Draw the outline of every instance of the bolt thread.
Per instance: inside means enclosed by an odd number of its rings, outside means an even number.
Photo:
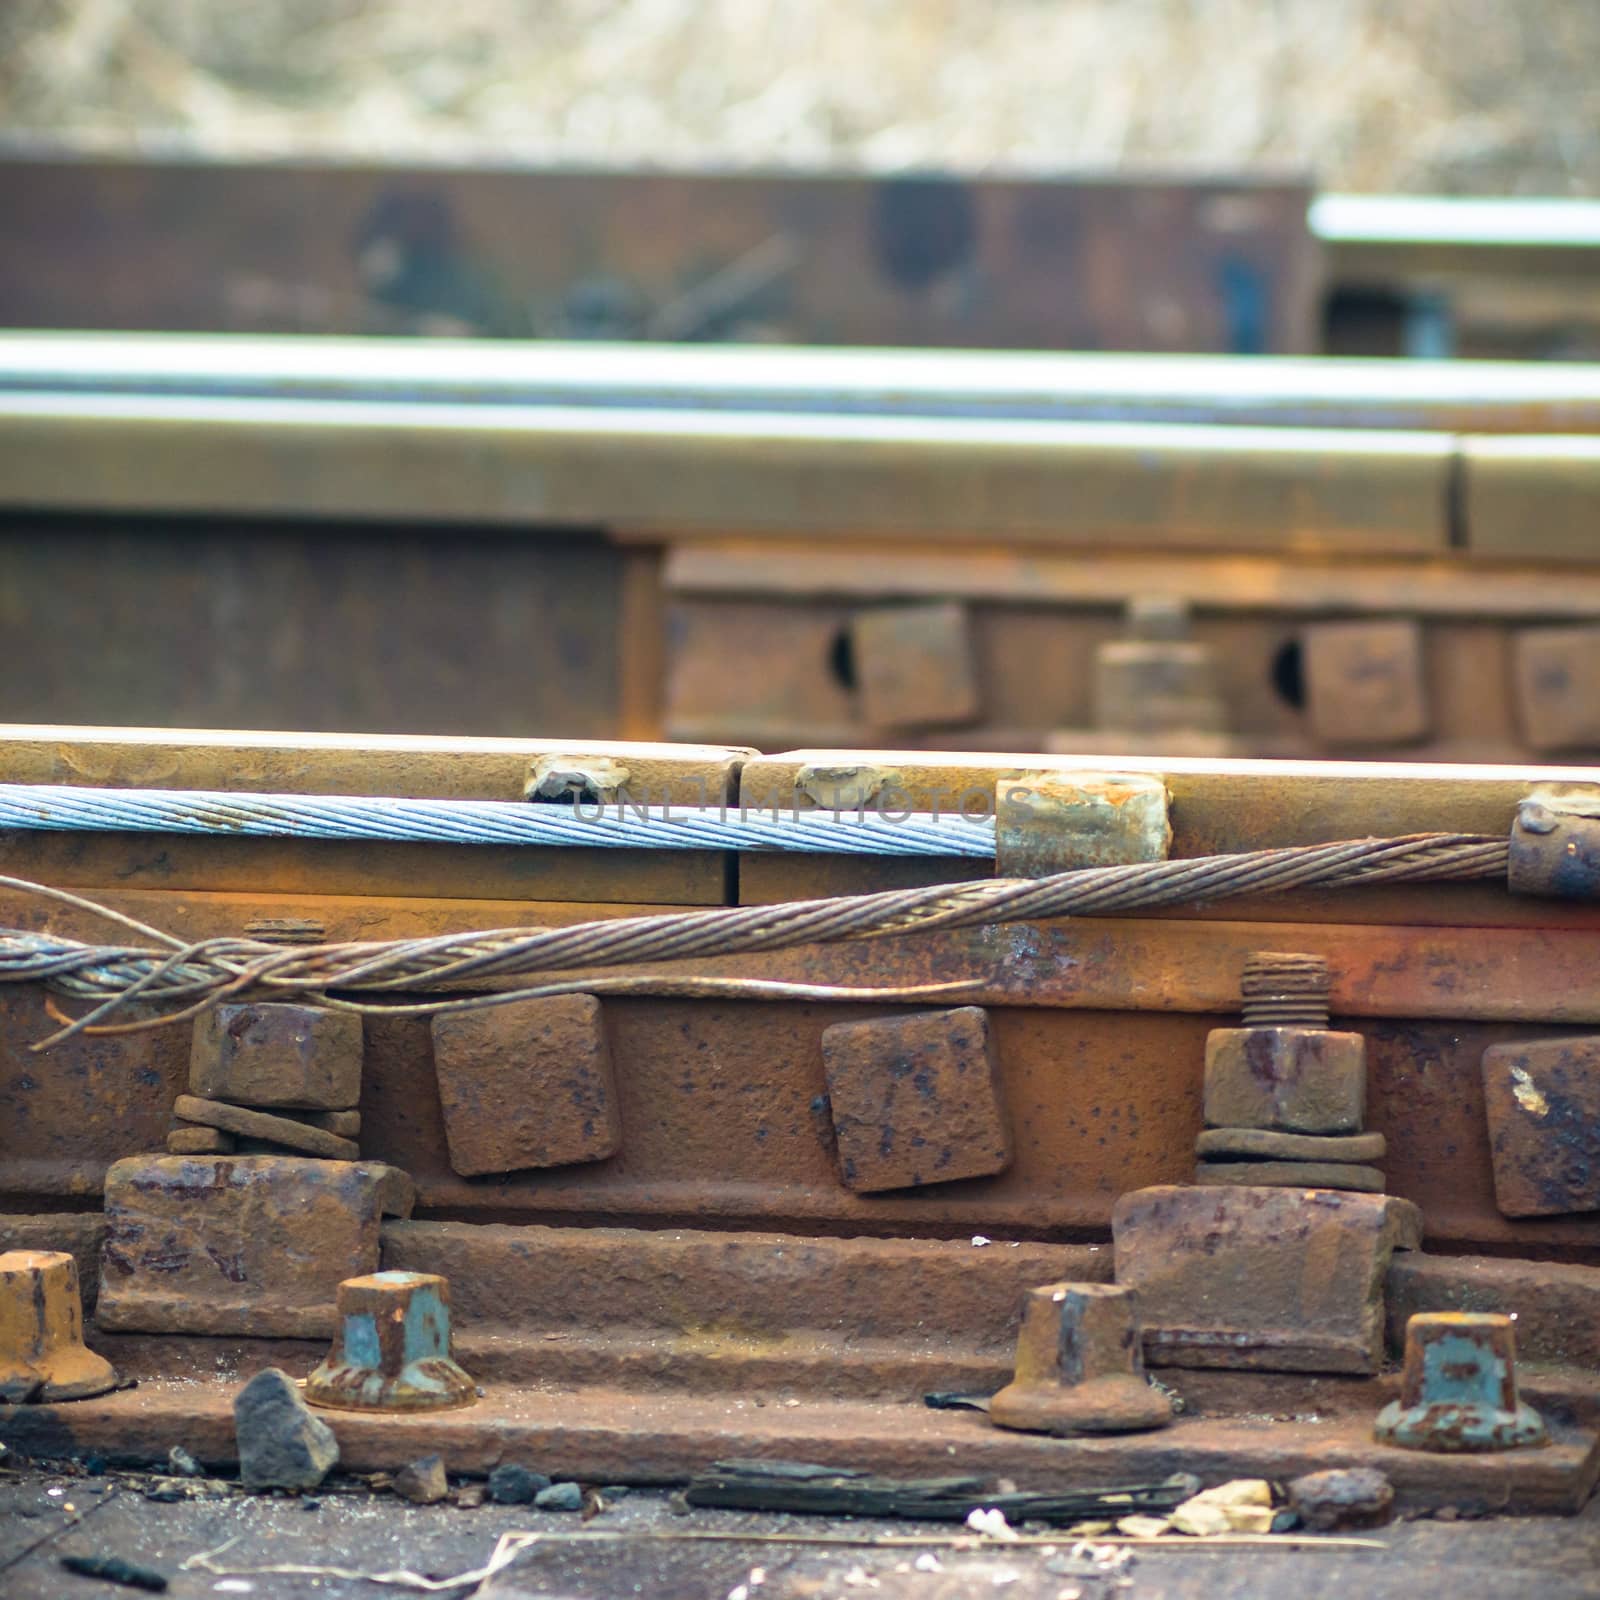
[[[1264,952],[1251,955],[1246,961],[1241,987],[1244,1026],[1329,1028],[1329,997],[1331,977],[1327,961],[1316,954]]]

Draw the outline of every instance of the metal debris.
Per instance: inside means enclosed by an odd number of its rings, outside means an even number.
[[[860,1470],[801,1462],[732,1460],[719,1462],[692,1478],[685,1495],[689,1505],[836,1515],[888,1516],[950,1521],[965,1520],[973,1510],[997,1511],[1013,1522],[1074,1523],[1101,1513],[1117,1516],[1142,1512],[1165,1513],[1186,1498],[1192,1487],[1187,1479],[1093,1489],[1032,1492],[1004,1489],[977,1477],[890,1479]]]
[[[168,1587],[168,1579],[161,1573],[114,1556],[63,1555],[59,1559],[60,1564],[66,1571],[107,1582],[152,1592],[165,1592]]]

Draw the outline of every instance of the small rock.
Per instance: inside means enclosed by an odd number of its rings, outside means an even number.
[[[553,1484],[538,1491],[534,1498],[535,1508],[542,1511],[575,1512],[582,1510],[583,1498],[580,1486],[573,1482]]]
[[[1203,1491],[1195,1497],[1220,1506],[1270,1507],[1272,1500],[1270,1483],[1262,1479],[1240,1479],[1232,1480]]]
[[[538,1493],[552,1484],[546,1475],[514,1463],[502,1463],[491,1471],[487,1480],[488,1497],[498,1504],[531,1504]]]
[[[174,1472],[184,1477],[200,1477],[203,1473],[203,1469],[193,1456],[180,1445],[175,1445],[168,1451],[168,1464]]]
[[[1339,1528],[1373,1527],[1387,1522],[1393,1512],[1394,1488],[1381,1472],[1369,1467],[1320,1471],[1299,1477],[1288,1483],[1288,1502],[1308,1528],[1321,1531]]]
[[[1272,1508],[1252,1505],[1223,1507],[1231,1531],[1240,1533],[1263,1534],[1272,1532],[1276,1513]]]
[[[1452,1505],[1446,1505],[1435,1509],[1433,1515],[1435,1520],[1450,1522],[1457,1520],[1459,1514],[1458,1508]]]
[[[482,1484],[463,1485],[455,1494],[455,1504],[461,1509],[476,1509],[482,1506],[487,1498],[487,1490]]]
[[[1205,1537],[1234,1531],[1226,1508],[1197,1496],[1178,1506],[1170,1516],[1170,1527],[1181,1533],[1196,1537]]]
[[[395,1474],[392,1487],[395,1494],[415,1504],[422,1505],[436,1504],[447,1497],[449,1490],[442,1458],[436,1454],[415,1461]]]
[[[1273,1533],[1287,1533],[1297,1529],[1302,1525],[1300,1513],[1288,1507],[1274,1511],[1269,1531]]]
[[[1159,1537],[1169,1531],[1170,1523],[1166,1517],[1133,1514],[1119,1519],[1116,1525],[1118,1532],[1133,1538],[1148,1539]]]
[[[1064,1530],[1064,1534],[1077,1538],[1090,1538],[1106,1535],[1113,1531],[1112,1521],[1095,1519],[1076,1522]]]
[[[233,1403],[242,1485],[250,1491],[279,1488],[305,1492],[316,1488],[339,1459],[339,1445],[330,1427],[311,1412],[294,1383],[281,1369],[269,1368],[255,1375],[237,1394]]]
[[[992,1508],[975,1508],[968,1513],[965,1525],[971,1530],[989,1538],[1005,1542],[1014,1542],[1019,1538],[1002,1511]]]
[[[1230,1481],[1201,1492],[1182,1503],[1172,1515],[1172,1526],[1180,1531],[1202,1537],[1219,1532],[1265,1533],[1270,1531],[1272,1519],[1272,1496],[1270,1484],[1262,1479],[1242,1479]]]
[[[602,1493],[606,1500],[614,1502],[626,1498],[631,1492],[631,1488],[626,1485],[608,1485],[602,1487]]]

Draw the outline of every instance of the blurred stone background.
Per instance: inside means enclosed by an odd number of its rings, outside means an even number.
[[[1600,5],[1593,0],[447,0],[0,0],[0,131],[106,151],[497,160],[608,166],[826,167],[883,171],[935,166],[963,172],[1286,170],[1308,172],[1330,190],[1511,194],[1600,194]]]

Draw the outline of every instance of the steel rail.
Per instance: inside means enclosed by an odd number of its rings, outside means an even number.
[[[1488,198],[1418,195],[1376,195],[1329,193],[1315,197],[1308,209],[1308,222],[1313,234],[1326,244],[1349,248],[1403,244],[1494,250],[1600,251],[1600,202],[1575,198]],[[1600,255],[1588,264],[1600,267]]]
[[[1340,550],[1390,554],[1440,549],[1452,438],[1428,432],[882,415],[559,407],[174,395],[80,394],[0,390],[0,503],[14,509],[378,518],[390,522],[471,520],[474,524],[784,534],[835,530],[848,536],[1025,540],[1048,544],[1129,539],[1212,548],[1280,548],[1286,528]]]
[[[328,401],[638,412],[944,418],[996,421],[1083,421],[1300,427],[1562,432],[1600,430],[1600,364],[881,350],[273,336],[14,333],[0,333],[0,392]]]

